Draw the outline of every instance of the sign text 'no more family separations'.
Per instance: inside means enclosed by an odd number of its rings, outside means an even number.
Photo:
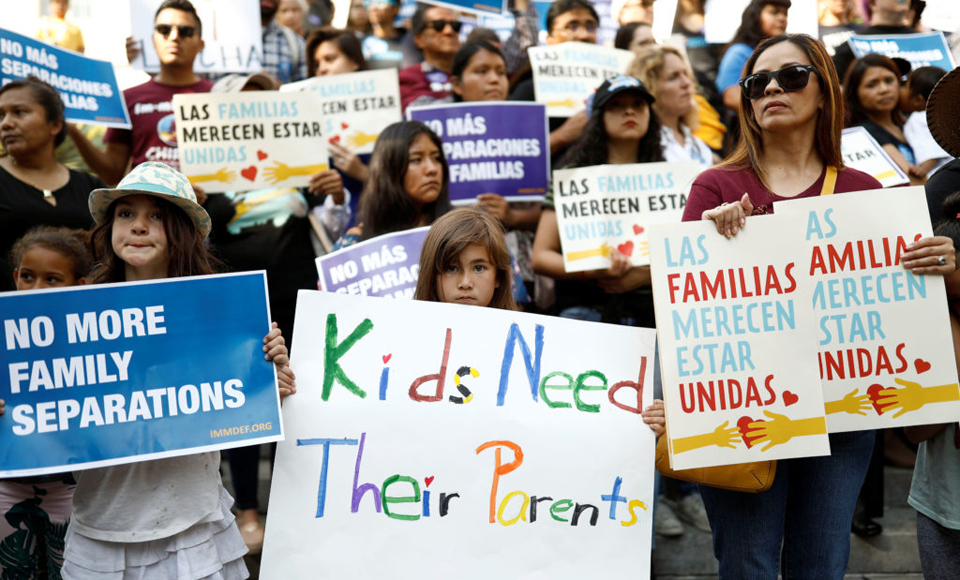
[[[7,293],[0,298],[0,315],[4,342],[0,355],[0,397],[6,401],[6,413],[0,417],[0,477],[53,473],[274,441],[282,437],[276,377],[273,364],[263,359],[262,340],[270,328],[264,272],[183,278],[156,282],[109,284],[40,291]]]

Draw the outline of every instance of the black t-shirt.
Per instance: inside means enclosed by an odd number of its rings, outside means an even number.
[[[94,189],[105,187],[104,183],[97,177],[71,169],[68,184],[52,193],[57,205],[53,205],[44,199],[43,191],[20,181],[0,166],[0,269],[1,291],[14,290],[12,271],[17,265],[9,263],[9,254],[15,242],[32,227],[42,225],[80,229],[90,229],[94,223],[88,207],[89,193]]]
[[[947,219],[942,210],[942,204],[946,197],[955,192],[960,191],[960,159],[954,159],[939,170],[926,182],[925,189],[928,207],[932,223],[934,227]]]

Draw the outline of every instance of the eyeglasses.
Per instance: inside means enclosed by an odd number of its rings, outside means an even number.
[[[433,30],[441,34],[447,25],[450,25],[454,33],[459,33],[463,24],[456,20],[432,20],[425,23],[424,29],[429,26],[433,28]]]
[[[594,21],[590,21],[583,23],[576,21],[571,21],[564,26],[563,29],[571,34],[575,34],[582,29],[589,33],[593,33],[598,29],[598,24]]]
[[[155,31],[165,39],[168,39],[173,29],[176,28],[179,39],[180,38],[188,39],[193,38],[197,31],[196,26],[182,25],[158,24],[155,27]]]
[[[776,71],[755,73],[744,78],[739,81],[745,95],[748,99],[755,100],[763,96],[771,79],[775,79],[782,90],[788,92],[801,90],[807,86],[811,72],[816,72],[816,68],[811,65],[792,65]]]

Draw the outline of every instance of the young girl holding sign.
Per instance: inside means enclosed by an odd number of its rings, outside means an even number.
[[[489,212],[472,208],[458,208],[437,219],[426,236],[420,256],[418,281],[414,298],[418,300],[493,307],[508,310],[518,310],[512,296],[510,285],[513,278],[510,266],[510,258],[503,239],[503,227]],[[665,422],[662,400],[657,400],[643,411],[643,420],[659,438],[663,433]]]
[[[74,515],[67,533],[63,572],[66,578],[173,578],[187,569],[200,578],[234,579],[248,576],[242,558],[246,548],[229,509],[233,501],[220,483],[220,453],[215,451],[82,471],[74,497]],[[92,234],[92,247],[98,261],[90,278],[95,283],[138,281],[214,273],[213,261],[203,242],[210,230],[210,218],[197,201],[187,177],[163,164],[150,162],[139,165],[113,189],[97,189],[90,193],[89,206],[97,225]],[[281,398],[296,391],[283,339],[275,325],[263,340],[265,357],[277,366]]]
[[[0,481],[0,551],[7,557],[0,559],[0,576],[32,578],[47,577],[59,577],[62,560],[62,546],[72,510],[73,493],[76,484],[70,473],[64,473],[4,480]],[[10,263],[14,265],[13,276],[17,290],[32,290],[85,284],[92,258],[83,231],[41,226],[33,229],[15,243],[11,251]],[[4,402],[0,399],[0,415],[4,414]]]

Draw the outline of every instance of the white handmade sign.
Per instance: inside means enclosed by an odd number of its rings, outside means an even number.
[[[401,114],[398,77],[396,69],[382,69],[335,75],[329,75],[281,85],[280,92],[299,92],[306,91],[319,95],[323,117],[323,131],[330,143],[339,145],[359,154],[371,154],[377,138],[385,127],[402,119]]]
[[[193,3],[201,20],[204,48],[194,61],[194,71],[208,73],[244,72],[249,73],[261,72],[262,66],[262,31],[260,15],[256,3],[231,0],[205,0]],[[162,0],[130,0],[131,36],[142,51],[131,63],[133,67],[151,73],[160,72],[160,62],[153,43],[155,15]]]
[[[553,171],[553,196],[566,272],[574,272],[608,268],[611,262],[610,255],[614,249],[631,260],[632,265],[650,265],[647,228],[654,223],[680,223],[690,186],[700,170],[697,162],[645,163],[621,165],[605,165]]]
[[[605,80],[625,73],[635,55],[630,51],[577,42],[568,42],[557,45],[529,47],[528,52],[532,70],[536,102],[547,104],[547,114],[551,117],[569,117],[584,109],[584,102]]]
[[[847,166],[864,172],[874,177],[885,187],[904,185],[909,183],[909,178],[864,127],[851,127],[843,130],[841,143],[844,162]]]
[[[932,234],[923,187],[911,187],[778,202],[775,207],[777,216],[799,216],[803,219],[807,257],[797,268],[814,277],[812,298],[817,326],[817,342],[829,431],[839,432],[956,421],[960,414],[960,393],[943,276],[914,274],[900,265],[900,257],[914,241]]]
[[[801,215],[748,217],[747,225],[731,240],[719,234],[711,221],[651,226],[650,243],[654,293],[671,464],[676,470],[775,459],[829,454],[829,446],[820,382],[816,367],[815,325],[810,304],[812,288],[804,271],[807,255],[798,239],[803,230]]]
[[[485,308],[414,301],[402,303],[370,297],[300,291],[292,364],[298,380],[298,393],[284,401],[286,440],[279,446],[273,478],[261,573],[263,580],[309,577],[371,579],[390,576],[435,579],[544,578],[580,580],[601,571],[612,577],[648,578],[652,517],[654,436],[637,413],[652,401],[654,330],[605,325]]]
[[[193,184],[199,185],[208,193],[243,191],[273,187],[302,187],[309,185],[309,177],[315,173],[328,169],[327,147],[322,128],[323,118],[317,96],[312,93],[281,93],[274,91],[252,91],[236,93],[177,94],[173,97],[180,169]]]

